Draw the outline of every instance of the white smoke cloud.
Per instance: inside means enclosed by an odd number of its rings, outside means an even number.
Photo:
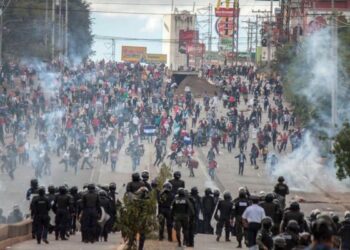
[[[311,78],[305,75],[306,86],[302,89],[295,89],[296,93],[304,95],[310,103],[314,106],[320,107],[321,102],[330,106],[327,109],[318,111],[318,122],[314,121],[310,123],[312,129],[323,132],[331,138],[336,131],[331,126],[331,113],[329,108],[331,105],[331,93],[334,80],[341,69],[341,62],[336,63],[335,58],[331,56],[331,46],[334,41],[332,38],[330,29],[326,28],[317,32],[306,38],[303,45],[301,53],[304,57],[303,63],[296,65],[294,71],[302,73],[306,72],[311,74]],[[336,179],[335,158],[330,152],[326,152],[325,158],[323,151],[321,157],[322,146],[325,142],[320,141],[310,131],[306,131],[301,146],[296,150],[288,155],[281,158],[274,169],[269,163],[267,166],[268,170],[274,179],[278,176],[284,176],[291,188],[295,190],[309,191],[326,190],[329,192],[335,191],[339,192],[346,191],[349,185],[349,179],[342,182]],[[338,97],[338,102],[350,110],[346,97],[341,94]],[[338,82],[339,90],[340,94],[344,87],[344,82]],[[350,117],[343,116],[343,119]],[[345,120],[340,120],[340,124]]]

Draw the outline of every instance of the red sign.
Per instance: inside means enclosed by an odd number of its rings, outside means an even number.
[[[230,8],[226,8],[220,7],[215,9],[215,13],[216,17],[235,17],[239,15],[239,9]]]
[[[183,54],[185,54],[187,49],[187,44],[191,44],[198,40],[199,38],[199,32],[196,30],[180,30],[179,33],[179,52]]]
[[[205,52],[205,44],[201,43],[193,43],[191,44],[187,44],[186,48],[187,54],[188,54],[199,57],[203,56],[203,55]]]
[[[230,17],[232,18],[219,17],[216,23],[216,30],[218,34],[221,38],[227,38],[232,37],[233,33],[236,29],[236,24],[234,18]]]

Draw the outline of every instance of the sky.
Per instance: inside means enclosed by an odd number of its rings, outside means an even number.
[[[172,7],[172,1],[174,1],[174,6],[179,10],[193,10],[193,2],[194,4],[196,13],[201,8],[207,7],[210,3],[216,6],[216,0],[143,0],[142,3],[138,0],[86,0],[91,6],[93,23],[92,30],[94,35],[107,36],[111,36],[127,38],[143,38],[162,39],[162,26],[163,14],[170,14]],[[255,20],[255,14],[251,10],[268,10],[270,2],[259,0],[240,0],[240,5],[241,9],[240,16],[240,30],[239,34],[241,38],[239,42],[239,51],[245,51],[247,46],[247,30],[243,28],[247,26],[243,21],[247,21],[248,19]],[[148,53],[162,53],[162,45],[160,42],[130,41],[117,40],[116,43],[116,60],[120,60],[121,46],[125,45],[146,46]],[[94,59],[112,59],[112,49],[110,40],[94,39],[93,49],[96,53]],[[217,34],[213,27],[213,51],[217,49]],[[214,16],[213,21],[213,26],[215,25],[216,18]],[[277,7],[278,2],[274,2],[274,7]],[[205,19],[205,16],[199,16],[200,19]],[[199,33],[206,32],[202,28]],[[144,13],[142,14],[132,14],[134,13]]]

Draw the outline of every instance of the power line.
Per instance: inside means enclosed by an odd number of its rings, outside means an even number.
[[[145,12],[139,12],[119,11],[90,10],[88,10],[92,13],[114,14],[118,14],[135,15],[158,15],[162,16],[167,15],[171,15],[175,13],[165,13]],[[309,13],[302,15],[298,16],[294,16],[294,17],[298,17],[317,16],[331,16],[331,13]],[[8,9],[15,9],[34,10],[40,10],[45,11],[46,9],[45,8],[31,7],[19,7],[11,6],[13,7],[8,7]],[[71,9],[68,11],[73,12],[85,12],[85,10],[77,9]],[[251,14],[247,15],[240,15],[240,17],[255,17],[255,15],[254,14]],[[198,16],[216,16],[213,14],[209,15],[195,15]],[[47,10],[51,11],[54,9],[50,8]]]
[[[128,3],[117,2],[101,3],[97,3],[89,2],[89,4],[94,5],[124,5],[129,6],[127,5],[136,6],[172,6],[172,4],[170,3],[134,3],[126,2]],[[259,4],[240,4],[240,7],[259,6],[267,6],[269,5]],[[193,4],[173,4],[176,6],[193,6]],[[209,5],[196,5],[198,4],[194,5],[197,7],[206,7]]]

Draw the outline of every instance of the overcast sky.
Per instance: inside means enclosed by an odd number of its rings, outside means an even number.
[[[85,0],[91,4],[93,22],[93,34],[98,35],[123,37],[134,38],[162,38],[162,22],[163,14],[171,13],[171,6],[172,0],[143,0],[142,5],[140,0]],[[255,14],[252,13],[252,10],[259,10],[269,9],[269,1],[240,0],[240,5],[241,9],[240,20],[244,21],[249,19],[255,20]],[[162,53],[162,44],[158,42],[128,41],[117,41],[116,46],[116,59],[120,61],[120,51],[122,45],[146,46],[149,53]],[[195,10],[206,7],[210,3],[216,6],[216,0],[174,0],[174,6],[180,10],[193,10],[193,2],[195,2]],[[102,58],[111,59],[111,42],[109,41],[95,39],[93,48],[96,52],[95,58]],[[241,37],[239,47],[240,51],[245,51],[247,44],[247,30],[241,28],[240,35]],[[213,39],[213,50],[217,49],[217,40]],[[213,28],[213,36],[216,37],[218,36]],[[241,22],[240,27],[248,26]],[[137,15],[130,13],[146,13]],[[213,23],[215,24],[216,19],[214,16]],[[278,2],[273,3],[276,6]]]

